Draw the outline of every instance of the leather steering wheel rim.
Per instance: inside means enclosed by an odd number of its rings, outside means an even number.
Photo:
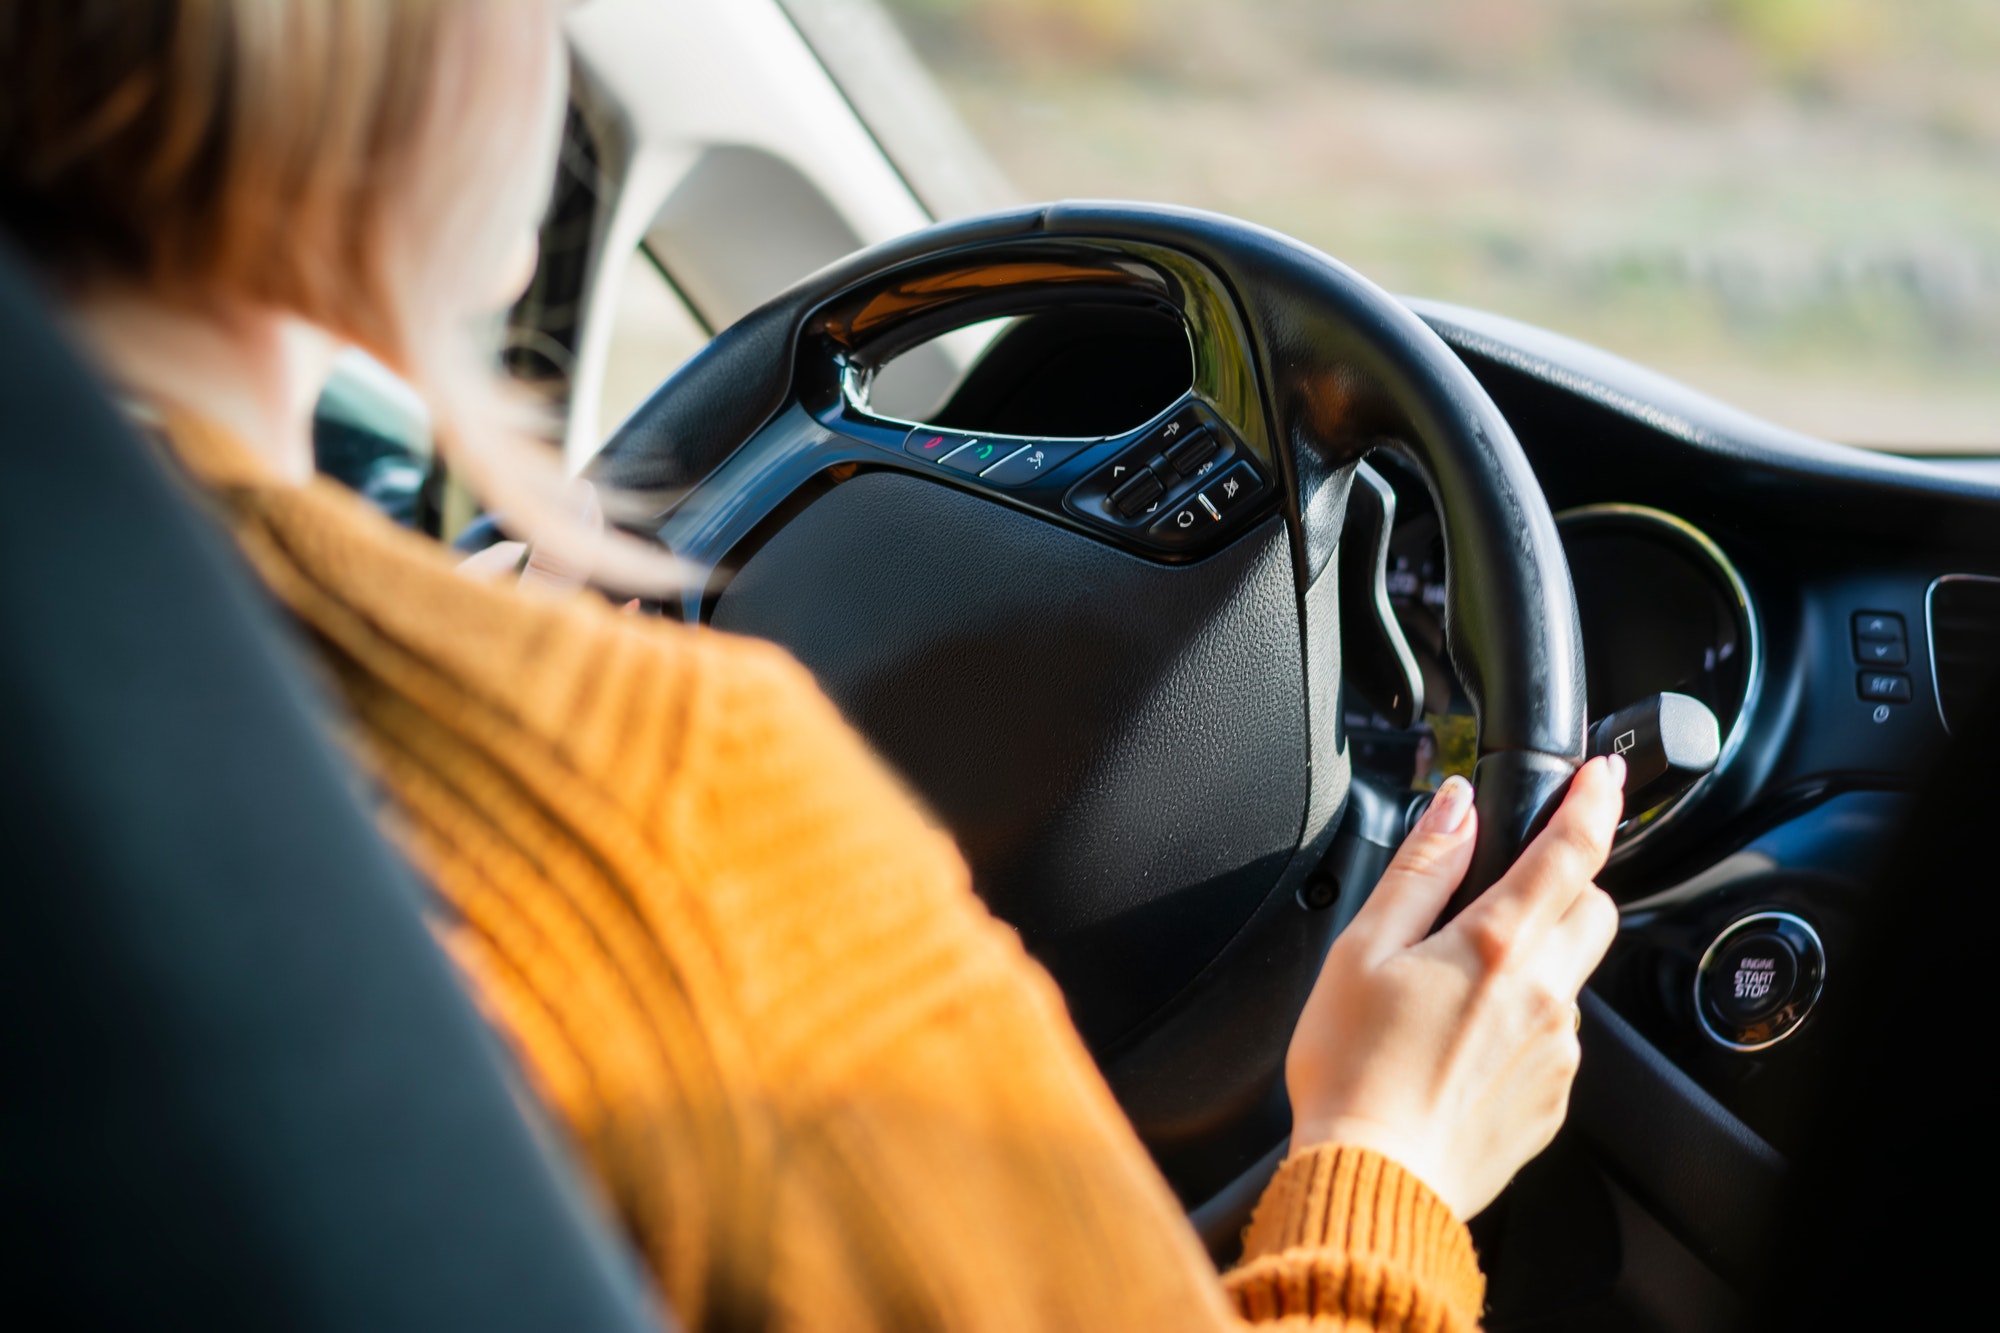
[[[1395,447],[1417,465],[1432,490],[1444,528],[1447,560],[1446,641],[1478,718],[1479,852],[1455,908],[1499,876],[1543,820],[1584,754],[1585,694],[1580,630],[1566,560],[1548,507],[1507,421],[1453,351],[1405,306],[1351,269],[1283,235],[1222,216],[1163,206],[1065,203],[934,226],[858,254],[808,278],[733,326],[661,389],[602,450],[594,474],[613,486],[669,495],[700,481],[770,420],[795,390],[801,338],[811,313],[881,292],[890,276],[946,254],[980,268],[980,250],[1037,241],[1105,246],[1111,253],[1156,246],[1210,270],[1241,303],[1253,366],[1283,477],[1286,511],[1308,579],[1324,568],[1339,538],[1343,474],[1372,447]],[[865,333],[879,362],[948,327],[1022,304],[1035,288],[1072,279],[1035,272],[1035,255],[1018,251],[985,268],[1009,270],[975,297],[881,313]],[[1221,349],[1197,345],[1197,367]]]
[[[1340,719],[1337,602],[1325,598],[1355,467],[1371,449],[1396,449],[1426,477],[1445,533],[1448,648],[1478,720],[1478,850],[1452,912],[1499,876],[1547,817],[1585,753],[1585,686],[1577,608],[1555,523],[1517,440],[1492,399],[1444,342],[1401,303],[1345,266],[1285,236],[1226,217],[1160,206],[1064,202],[935,226],[859,253],[807,278],[719,335],[629,419],[592,465],[601,484],[659,497],[653,529],[678,555],[716,573],[675,610],[702,619],[754,581],[763,600],[806,596],[749,576],[786,541],[867,490],[879,513],[932,494],[963,523],[1001,522],[1000,537],[1079,551],[1118,547],[1120,565],[1191,583],[1261,539],[1287,557],[1305,735],[1296,840],[1283,871],[1228,890],[1247,906],[1210,928],[1221,937],[1165,981],[1140,1020],[1081,1026],[1155,1154],[1176,1135],[1199,1137],[1269,1094],[1298,1005],[1331,935],[1280,920],[1294,889],[1324,858],[1349,795],[1349,764]],[[1143,305],[1178,317],[1188,332],[1195,376],[1190,399],[1268,487],[1269,522],[1236,528],[1204,549],[1177,549],[1108,511],[1098,479],[1125,441],[1050,441],[1051,481],[1012,491],[913,457],[901,447],[910,425],[870,416],[867,377],[894,355],[958,325],[1078,304]],[[755,615],[736,623],[767,633]]]

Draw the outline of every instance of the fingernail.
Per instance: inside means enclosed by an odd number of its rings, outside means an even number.
[[[1473,804],[1473,787],[1462,776],[1452,775],[1439,787],[1421,822],[1425,832],[1448,834],[1458,832]]]
[[[1627,776],[1627,762],[1623,756],[1618,754],[1614,754],[1606,757],[1607,768],[1615,784],[1622,790]]]

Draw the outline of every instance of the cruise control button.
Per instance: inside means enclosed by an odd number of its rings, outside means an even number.
[[[1856,661],[1864,665],[1901,666],[1908,662],[1907,646],[1901,639],[1889,640],[1867,640],[1857,638],[1854,645]]]
[[[1905,641],[1904,619],[1898,614],[1868,611],[1856,612],[1853,618],[1854,637],[1858,640],[1878,640]]]
[[[943,460],[943,465],[949,470],[967,475],[978,475],[996,464],[1021,447],[1019,440],[992,440],[973,438]]]
[[[1861,672],[1858,677],[1858,692],[1861,699],[1873,702],[1899,703],[1911,701],[1912,696],[1911,678],[1905,674],[1892,672]]]
[[[1112,509],[1128,518],[1138,518],[1156,504],[1166,491],[1160,479],[1150,468],[1141,468],[1134,476],[1111,494],[1109,504]]]
[[[1197,503],[1219,521],[1247,503],[1263,490],[1263,481],[1247,462],[1237,462],[1201,490],[1197,497]]]

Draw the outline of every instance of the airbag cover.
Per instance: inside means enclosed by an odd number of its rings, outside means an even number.
[[[952,830],[972,864],[977,890],[1054,972],[1087,1039],[1100,1049],[1160,1007],[1218,953],[1272,887],[1299,840],[1308,789],[1304,688],[1295,584],[1285,530],[1275,518],[1205,562],[1165,567],[945,485],[883,471],[848,480],[809,505],[750,558],[716,604],[715,626],[774,640],[790,649]]]

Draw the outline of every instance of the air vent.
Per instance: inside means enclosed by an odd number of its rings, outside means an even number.
[[[1972,720],[2000,682],[2000,579],[1969,575],[1946,575],[1932,584],[1926,603],[1940,712],[1947,730],[1954,732]]]

